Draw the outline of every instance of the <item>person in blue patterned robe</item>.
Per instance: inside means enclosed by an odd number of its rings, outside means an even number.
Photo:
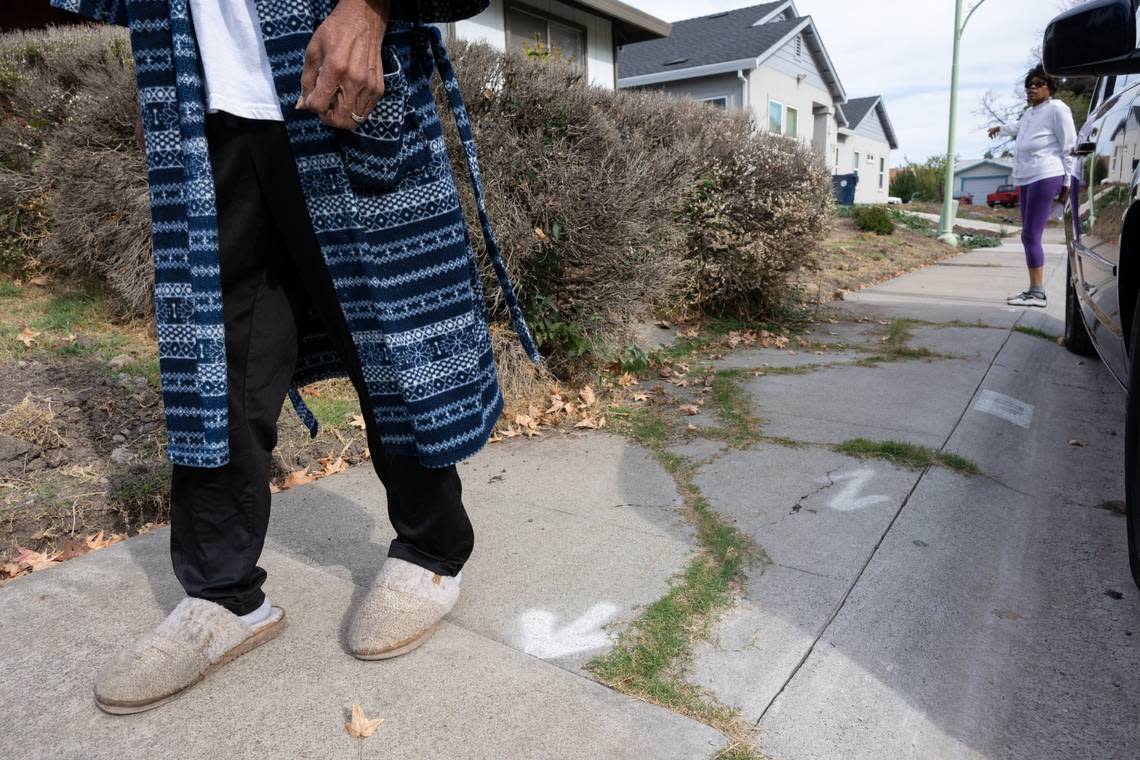
[[[454,465],[484,446],[502,410],[479,272],[448,159],[430,82],[438,70],[462,141],[486,248],[520,341],[533,362],[541,361],[502,262],[487,215],[470,123],[436,23],[464,19],[485,9],[489,0],[252,0],[283,122],[261,122],[206,109],[203,64],[189,0],[50,0],[53,6],[130,29],[150,185],[158,344],[172,475],[171,547],[174,571],[188,594],[155,633],[111,662],[96,680],[96,702],[109,713],[135,712],[160,705],[222,663],[277,634],[286,620],[261,591],[266,574],[257,565],[269,517],[269,458],[276,440],[276,413],[286,394],[315,437],[318,426],[298,390],[315,380],[348,376],[360,397],[374,467],[385,486],[396,538],[350,628],[350,650],[363,660],[401,655],[423,641],[457,600],[461,570],[474,544]],[[343,100],[314,110],[302,83],[324,77],[309,44],[329,28],[334,13],[368,13],[366,27],[382,29],[383,96],[345,126]],[[258,258],[256,278],[282,267],[278,316],[250,316],[256,299],[240,303],[235,261]],[[270,235],[287,254],[247,242]],[[247,198],[260,195],[264,211],[252,212]],[[293,345],[254,346],[253,336]],[[261,365],[246,367],[257,353]]]

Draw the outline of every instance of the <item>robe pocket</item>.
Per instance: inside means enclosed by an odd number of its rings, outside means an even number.
[[[382,47],[385,93],[363,122],[355,130],[337,130],[343,162],[350,184],[361,189],[373,191],[390,191],[402,178],[426,166],[430,159],[430,150],[410,99],[410,86],[398,56],[389,46]]]

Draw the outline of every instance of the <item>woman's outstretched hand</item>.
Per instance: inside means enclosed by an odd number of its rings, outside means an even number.
[[[305,51],[303,71],[301,77],[301,95],[295,106],[318,114],[322,122],[333,127],[352,130],[359,124],[352,114],[365,118],[383,95],[384,88],[381,46],[390,14],[390,0],[339,0],[336,6],[315,31]]]

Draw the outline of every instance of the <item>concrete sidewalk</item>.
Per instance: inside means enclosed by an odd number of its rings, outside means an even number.
[[[998,223],[964,218],[960,215],[955,218],[955,229],[962,228],[989,231],[1006,235],[1015,235],[1020,233],[1019,212],[1011,209],[1011,219],[1015,220],[1008,224]],[[914,211],[910,211],[903,207],[894,206],[902,212],[927,220],[938,222],[942,218],[937,214]]]
[[[609,645],[610,635],[637,607],[659,598],[692,549],[691,527],[680,517],[673,480],[646,453],[613,434],[584,435],[495,445],[460,467],[477,539],[476,555],[465,571],[464,596],[441,630],[420,650],[390,661],[363,663],[346,654],[342,640],[345,622],[379,568],[391,537],[381,488],[370,468],[363,467],[276,495],[270,538],[261,562],[270,575],[266,591],[289,612],[290,628],[277,640],[234,662],[161,709],[125,718],[102,715],[91,699],[91,679],[115,648],[151,630],[179,600],[182,591],[169,570],[167,529],[159,530],[0,587],[0,697],[6,704],[0,732],[0,756],[47,758],[261,758],[354,758],[358,749],[342,727],[353,702],[386,720],[365,746],[365,758],[643,758],[649,745],[657,758],[712,757],[727,741],[707,726],[612,691],[591,680],[579,667]]]
[[[1063,326],[1063,249],[1054,236],[1047,248],[1049,309],[1008,308],[1003,299],[1026,285],[1020,245],[973,251],[848,297],[813,329],[811,350],[741,349],[707,363],[739,383],[768,438],[738,449],[695,425],[670,447],[694,467],[693,487],[762,549],[767,561],[750,566],[737,603],[698,646],[683,676],[741,712],[767,755],[780,760],[869,758],[1108,758],[1140,756],[1139,597],[1128,572],[1122,514],[1123,394],[1104,368],[1020,327],[1059,336]],[[391,538],[381,486],[366,466],[278,494],[265,556],[270,597],[288,610],[292,625],[281,638],[228,666],[160,710],[126,718],[103,715],[91,702],[91,677],[116,648],[153,628],[182,596],[167,559],[168,531],[158,531],[0,586],[0,698],[5,702],[0,755],[39,758],[352,758],[359,749],[342,727],[353,702],[386,721],[363,746],[365,758],[713,758],[728,738],[703,724],[603,687],[584,668],[645,605],[660,598],[698,545],[672,478],[648,452],[614,434],[584,433],[494,444],[460,467],[477,541],[459,605],[427,645],[397,660],[362,664],[344,652],[343,625],[375,575]],[[918,469],[837,453],[834,446],[855,438],[910,443],[961,455],[979,466],[979,476],[937,467]],[[870,362],[896,319],[908,319],[910,358]]]

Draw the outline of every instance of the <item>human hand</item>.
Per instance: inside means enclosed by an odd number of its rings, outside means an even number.
[[[988,129],[988,137],[991,139],[995,138],[1000,132],[1000,127],[996,126]]]
[[[295,107],[315,112],[326,125],[351,130],[359,126],[352,114],[365,118],[383,95],[384,88],[381,46],[390,14],[390,0],[339,0],[336,7],[317,28],[306,49],[301,80],[301,94]]]

